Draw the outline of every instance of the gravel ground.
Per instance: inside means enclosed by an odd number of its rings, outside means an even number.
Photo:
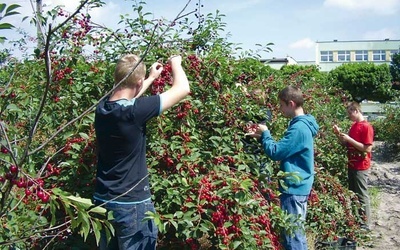
[[[370,187],[376,187],[379,189],[378,202],[378,207],[372,210],[373,215],[371,229],[371,233],[372,237],[371,242],[367,242],[367,245],[357,247],[357,249],[364,250],[374,249],[385,250],[396,250],[400,249],[400,153],[399,148],[396,149],[387,147],[383,142],[374,142],[373,159],[369,177],[369,183]]]

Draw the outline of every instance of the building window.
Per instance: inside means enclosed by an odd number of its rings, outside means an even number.
[[[338,61],[350,61],[350,51],[338,51]]]
[[[321,54],[321,61],[324,62],[333,62],[333,52],[331,51],[322,51],[320,52]]]
[[[385,61],[386,59],[386,52],[383,50],[374,50],[373,53],[373,61]]]
[[[355,60],[358,61],[368,61],[368,51],[366,50],[356,50],[355,53]]]

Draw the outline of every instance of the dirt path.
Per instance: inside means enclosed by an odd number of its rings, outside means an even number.
[[[370,174],[370,179],[369,183],[371,187],[376,187],[380,189],[378,199],[379,204],[378,208],[373,208],[372,212],[373,214],[371,229],[372,240],[367,246],[363,246],[357,247],[357,249],[364,250],[370,249],[389,250],[396,250],[400,249],[400,151],[388,148],[381,142],[375,142],[373,153],[373,161]]]

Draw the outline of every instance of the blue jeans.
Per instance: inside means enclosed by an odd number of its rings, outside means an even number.
[[[298,226],[293,235],[284,233],[282,235],[284,248],[287,250],[307,250],[307,241],[304,229],[304,224],[306,217],[307,206],[308,196],[298,195],[293,195],[281,193],[280,197],[281,205],[282,210],[286,211],[288,214],[292,214],[296,216],[300,216],[301,221],[296,223],[296,226]]]
[[[99,249],[104,250],[155,250],[158,232],[158,229],[153,220],[149,220],[143,221],[147,211],[155,212],[154,205],[151,200],[147,200],[139,203],[126,203],[110,202],[104,205],[103,207],[112,212],[114,218],[111,222],[115,230],[115,236],[111,238],[110,242],[107,245],[106,235],[104,231],[101,232],[101,237]],[[96,201],[96,206],[101,204],[104,202]]]

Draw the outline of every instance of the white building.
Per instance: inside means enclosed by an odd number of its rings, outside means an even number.
[[[289,56],[282,58],[263,59],[260,61],[270,66],[271,68],[280,70],[282,66],[287,65],[294,65],[298,64],[296,60],[293,58]]]
[[[392,55],[400,52],[400,40],[392,40],[387,39],[383,40],[341,41],[336,40],[330,41],[316,41],[316,59],[315,64],[319,66],[321,71],[329,71],[345,63],[370,62],[377,64],[390,63]]]
[[[400,52],[400,40],[394,40],[387,39],[383,40],[369,40],[347,41],[340,41],[336,40],[330,41],[316,41],[316,56],[315,61],[297,61],[293,58],[289,56],[282,58],[262,59],[261,61],[275,69],[279,69],[285,65],[293,65],[295,64],[304,66],[307,65],[318,65],[321,72],[327,72],[345,63],[371,62],[377,64],[390,63],[392,59],[392,55]]]

